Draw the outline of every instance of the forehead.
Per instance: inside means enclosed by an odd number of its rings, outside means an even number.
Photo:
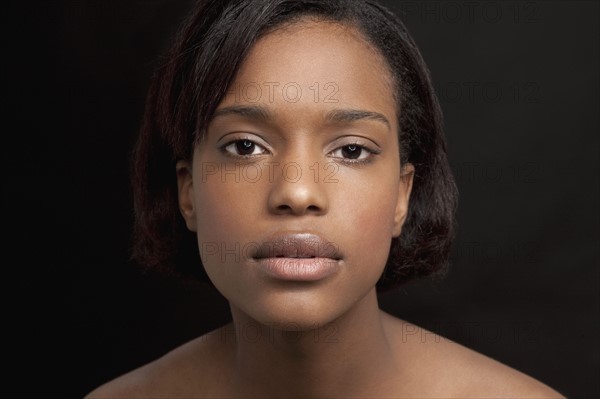
[[[227,96],[223,105],[229,105],[233,102],[251,99],[255,102],[276,105],[281,100],[288,100],[285,105],[294,104],[298,106],[318,105],[330,107],[343,105],[364,109],[371,109],[394,114],[395,106],[392,79],[386,61],[365,39],[362,34],[353,27],[334,22],[305,19],[285,25],[263,36],[251,49],[232,84],[230,92],[236,92],[237,96]],[[262,91],[258,97],[257,89]]]

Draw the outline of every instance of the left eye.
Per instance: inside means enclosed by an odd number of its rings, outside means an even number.
[[[369,150],[364,147],[357,144],[349,144],[351,145],[346,145],[335,150],[331,153],[337,158],[341,158],[353,160],[360,160],[368,158],[371,154]]]
[[[236,140],[230,143],[223,147],[225,151],[231,154],[241,156],[255,155],[259,155],[263,154],[268,151],[253,141],[246,139]]]

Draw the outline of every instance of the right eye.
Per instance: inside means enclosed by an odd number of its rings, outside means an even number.
[[[268,151],[264,148],[258,144],[251,140],[247,139],[240,139],[229,142],[222,147],[223,151],[233,156],[245,157],[257,155],[262,155],[267,153]]]

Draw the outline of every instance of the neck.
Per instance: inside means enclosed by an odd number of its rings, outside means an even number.
[[[295,397],[370,396],[381,387],[383,379],[397,374],[393,355],[378,305],[375,288],[347,312],[330,323],[316,328],[301,331],[293,328],[285,330],[256,322],[240,310],[232,306],[233,324],[228,326],[233,340],[231,359],[233,363],[233,387],[239,395],[254,397]]]

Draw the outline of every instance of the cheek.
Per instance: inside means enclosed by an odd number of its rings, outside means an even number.
[[[227,280],[228,268],[223,266],[223,260],[230,262],[235,262],[239,260],[242,252],[239,244],[241,240],[239,235],[242,227],[239,222],[240,218],[244,213],[243,205],[238,202],[239,195],[232,190],[230,185],[222,183],[219,178],[209,178],[204,182],[194,182],[197,232],[198,246],[204,269],[215,286],[223,293],[223,282]]]
[[[226,176],[222,177],[218,175],[207,177],[204,182],[200,180],[194,182],[198,247],[205,270],[217,288],[228,298],[233,285],[239,284],[244,279],[239,279],[241,271],[239,265],[255,247],[256,227],[261,216],[260,209],[265,200],[263,197],[265,190],[256,183],[236,181],[235,176]],[[234,292],[240,287],[234,287]]]
[[[228,230],[228,226],[235,218],[236,203],[231,201],[231,196],[227,189],[226,191],[222,184],[213,184],[209,181],[195,186],[195,199],[198,239],[201,242],[220,242],[223,238]]]
[[[234,244],[247,235],[247,232],[243,230],[256,215],[256,196],[259,194],[255,187],[245,187],[245,183],[240,183],[223,181],[217,176],[195,185],[195,202],[199,241],[205,241]]]
[[[352,263],[360,267],[368,265],[368,269],[374,279],[378,279],[383,270],[388,257],[393,233],[394,215],[396,206],[397,188],[390,182],[379,182],[381,183],[366,190],[356,190],[353,196],[345,196],[349,199],[345,205],[345,215],[351,223],[346,223],[348,232],[353,232],[348,242],[352,249],[353,256]]]
[[[383,267],[388,255],[392,237],[393,213],[394,208],[388,200],[388,203],[381,201],[372,204],[371,209],[363,211],[359,217],[360,225],[359,230],[361,233],[359,236],[362,249],[361,253],[367,255],[376,264]]]

